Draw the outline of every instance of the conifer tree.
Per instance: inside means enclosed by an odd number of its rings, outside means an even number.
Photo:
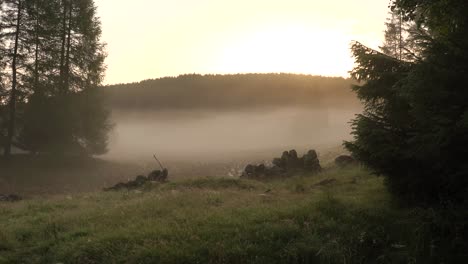
[[[368,48],[359,43],[353,44],[352,49],[357,65],[350,74],[361,83],[353,88],[365,105],[365,111],[353,121],[354,141],[345,143],[346,147],[359,159],[377,173],[385,176],[390,191],[402,202],[426,206],[437,204],[462,204],[468,201],[468,169],[465,158],[468,154],[468,92],[468,18],[468,3],[464,1],[450,0],[445,1],[431,0],[395,0],[392,5],[393,10],[398,10],[404,21],[414,23],[414,30],[407,31],[409,35],[406,40],[414,52],[413,60],[402,60]]]
[[[2,52],[8,61],[3,70],[4,73],[9,70],[11,71],[11,75],[7,75],[6,79],[9,86],[9,93],[7,101],[8,106],[7,127],[6,135],[4,145],[4,155],[8,157],[11,153],[11,149],[16,133],[17,109],[17,104],[19,100],[22,87],[22,80],[19,70],[24,62],[25,58],[25,53],[27,48],[24,44],[23,40],[24,30],[24,21],[27,19],[25,11],[25,5],[24,0],[5,0],[2,6],[2,12],[0,20],[0,27],[4,51]]]
[[[6,44],[4,35],[3,30],[0,29],[0,147],[4,148],[6,141],[6,133],[7,129],[6,124],[7,119],[6,116],[7,113],[6,108],[7,97],[8,93],[6,87],[7,83],[6,78],[7,80],[7,75],[5,71],[7,63],[7,51],[5,47]],[[0,0],[0,17],[3,17],[4,13],[4,0]]]
[[[384,44],[380,48],[384,54],[397,58],[401,60],[403,57],[403,48],[405,44],[404,34],[405,26],[403,22],[402,15],[395,10],[390,12],[389,11],[390,16],[385,24],[386,25],[385,36],[384,34],[385,39]]]
[[[4,132],[5,154],[9,155],[12,142],[32,152],[81,153],[86,155],[106,152],[107,132],[111,127],[108,120],[108,116],[97,89],[103,80],[105,51],[100,38],[101,34],[100,23],[96,15],[96,8],[93,0],[4,0],[2,6],[0,53],[11,57],[0,60],[0,75],[3,92],[8,94],[8,100],[2,99],[0,109],[8,114],[8,129]]]

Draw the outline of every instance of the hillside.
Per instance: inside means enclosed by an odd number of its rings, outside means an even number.
[[[351,90],[352,80],[340,78],[292,74],[247,74],[225,75],[201,75],[193,74],[142,81],[138,83],[110,85],[103,88],[108,102],[112,109],[126,111],[149,110],[189,110],[193,109],[212,110],[232,110],[288,106],[341,107],[358,106],[359,104]]]
[[[28,200],[13,204],[0,203],[0,263],[269,263],[406,263],[416,257],[421,258],[426,252],[423,246],[427,243],[424,229],[417,229],[422,212],[394,209],[380,179],[371,175],[364,169],[355,167],[344,169],[331,168],[317,176],[304,175],[282,181],[258,182],[228,178],[212,178],[177,181],[164,185],[149,185],[140,191],[78,194],[37,200]],[[326,179],[337,181],[322,182]]]

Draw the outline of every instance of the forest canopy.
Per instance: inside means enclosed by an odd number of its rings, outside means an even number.
[[[137,83],[110,85],[103,88],[105,96],[110,107],[115,110],[130,111],[148,111],[178,109],[183,110],[199,109],[214,110],[236,110],[260,108],[296,106],[319,107],[359,107],[360,104],[350,89],[351,80],[338,77],[328,77],[294,74],[275,74],[246,74],[224,75],[202,75],[194,74],[148,80]]]

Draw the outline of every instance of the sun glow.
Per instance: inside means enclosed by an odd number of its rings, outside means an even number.
[[[388,11],[387,5],[388,1],[364,0],[329,0],[325,1],[313,0],[198,0],[173,0],[169,1],[151,0],[133,0],[130,6],[127,1],[103,0],[96,0],[103,25],[103,39],[107,44],[108,57],[107,62],[106,83],[129,82],[152,78],[190,73],[209,74],[213,73],[282,72],[332,76],[347,76],[353,65],[349,48],[350,40],[358,40],[372,47],[380,45],[386,15]]]
[[[256,30],[234,40],[229,40],[231,43],[226,45],[218,58],[218,64],[217,68],[223,73],[248,72],[281,72],[310,74],[332,76],[348,76],[348,71],[352,68],[353,62],[349,52],[349,45],[351,41],[351,37],[345,35],[341,32],[308,28],[298,25],[290,25],[288,26],[280,26]]]

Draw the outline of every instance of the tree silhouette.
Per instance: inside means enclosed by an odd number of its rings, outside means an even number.
[[[422,205],[443,204],[457,204],[466,202],[468,195],[468,168],[464,157],[468,154],[468,149],[464,146],[468,145],[468,74],[468,21],[467,17],[468,5],[465,1],[431,1],[402,0],[393,2],[393,10],[397,10],[404,21],[414,23],[417,28],[408,32],[409,36],[405,41],[415,48],[413,54],[415,59],[401,59],[392,51],[388,55],[368,48],[359,43],[354,43],[352,49],[357,65],[350,74],[361,83],[353,88],[365,106],[365,111],[353,121],[354,141],[345,143],[346,147],[357,157],[377,173],[385,176],[387,184],[393,194],[403,202]]]
[[[110,128],[108,114],[95,90],[101,84],[104,71],[104,46],[100,39],[101,34],[100,23],[96,15],[96,8],[92,0],[7,0],[2,2],[2,37],[0,46],[4,54],[9,54],[12,59],[2,60],[1,68],[4,91],[8,92],[8,100],[9,108],[5,110],[5,102],[3,98],[3,110],[8,112],[9,117],[5,148],[5,155],[9,155],[13,143],[33,152],[83,153],[91,154],[104,152],[107,138],[105,135]],[[91,108],[97,112],[92,115],[99,116],[100,123],[89,117]],[[12,75],[8,75],[8,68],[12,69]],[[91,146],[100,145],[99,149]],[[15,120],[19,121],[15,128]],[[51,125],[44,126],[45,122]]]

